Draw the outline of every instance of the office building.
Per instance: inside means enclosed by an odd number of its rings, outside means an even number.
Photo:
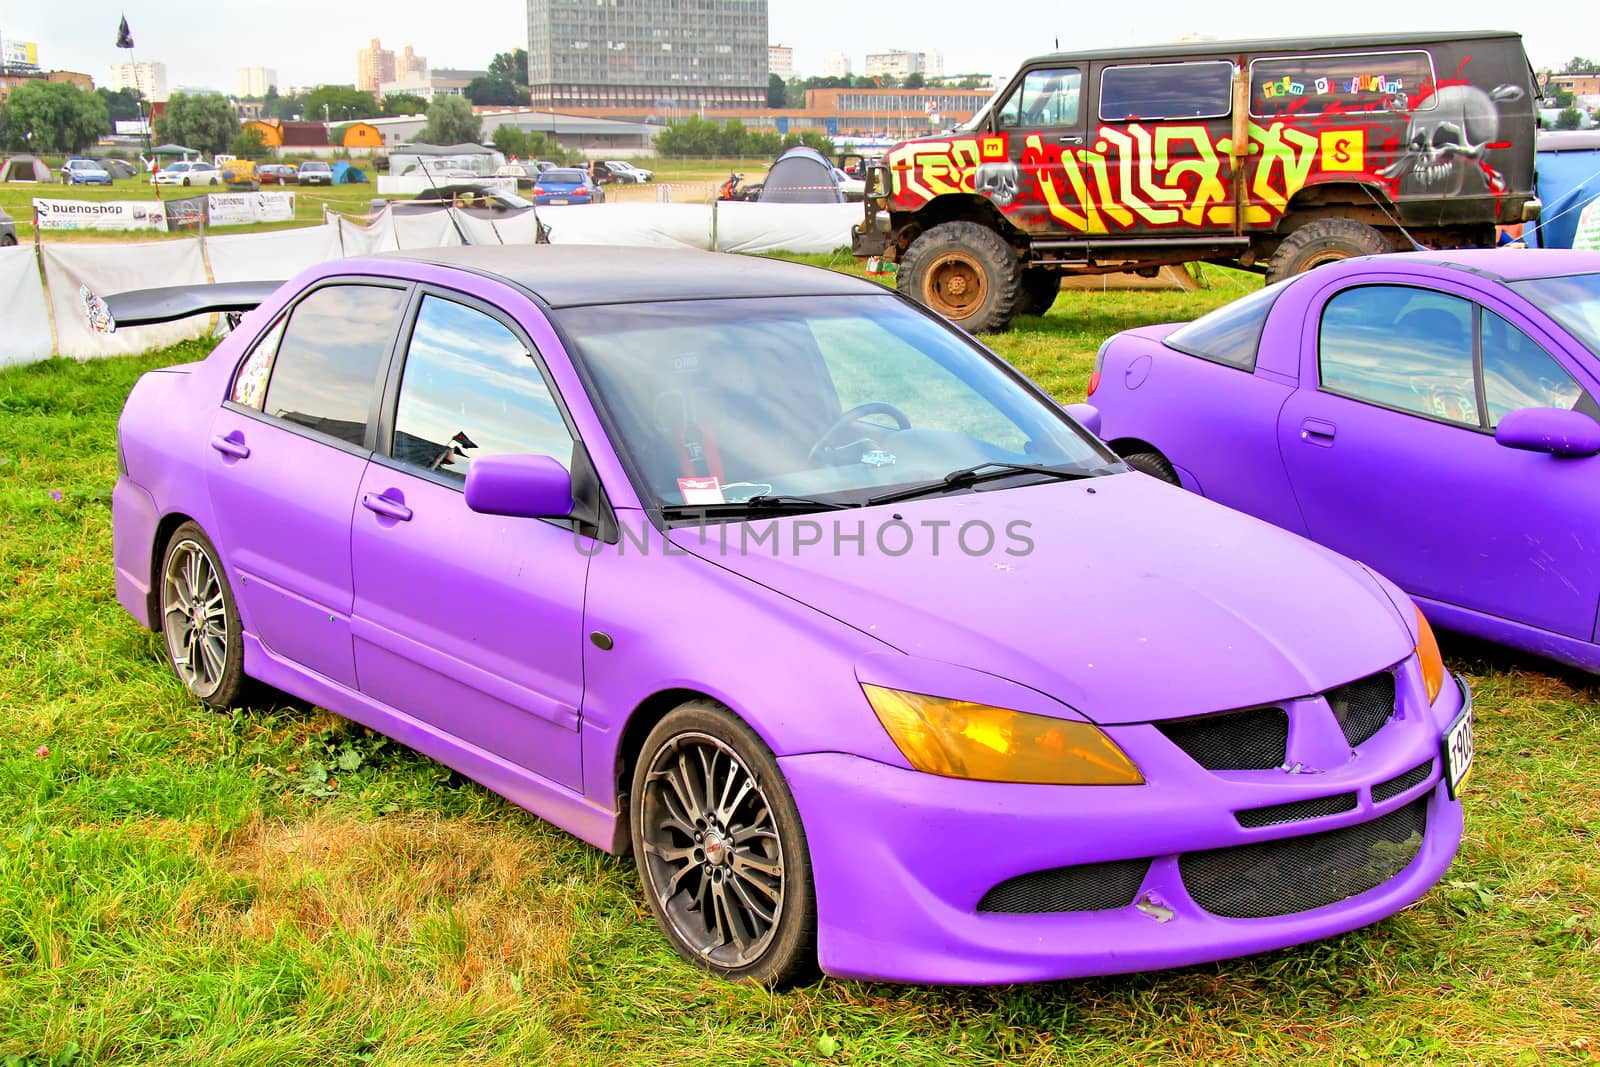
[[[768,68],[769,74],[776,74],[786,79],[793,76],[794,70],[793,51],[792,47],[779,45],[768,45]]]
[[[674,0],[638,0],[625,4],[598,4],[590,0],[527,0],[529,77],[533,104],[539,107],[632,107],[689,109],[764,106],[768,81],[768,6],[766,0],[698,0],[693,5]]]
[[[875,53],[868,53],[865,57],[865,74],[870,77],[889,76],[904,78],[914,74],[920,74],[931,79],[943,76],[943,60],[941,51],[917,52],[897,50]]]
[[[166,65],[161,62],[137,62],[112,65],[107,87],[114,91],[126,88],[134,88],[148,100],[154,102],[165,102],[169,96]]]
[[[242,98],[260,98],[266,96],[269,89],[275,87],[278,81],[277,73],[274,69],[257,66],[238,69],[238,95]]]
[[[849,77],[852,73],[852,64],[849,54],[842,50],[836,50],[828,53],[823,62],[822,75],[828,77]]]

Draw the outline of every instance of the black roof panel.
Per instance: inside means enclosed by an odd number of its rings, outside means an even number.
[[[1309,52],[1319,53],[1376,47],[1412,47],[1436,43],[1499,38],[1520,40],[1520,34],[1510,31],[1451,31],[1337,35],[1221,41],[1188,41],[1120,48],[1107,48],[1046,54],[1027,60],[1023,67],[1058,61],[1082,62],[1133,59],[1189,58],[1199,56],[1234,56],[1247,53],[1266,54]]]

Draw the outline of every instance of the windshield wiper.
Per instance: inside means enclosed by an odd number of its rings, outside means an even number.
[[[1040,474],[1056,480],[1076,480],[1093,476],[1097,470],[1071,470],[1036,464],[1025,464],[1000,461],[990,461],[952,471],[939,480],[911,486],[869,498],[866,502],[869,506],[895,502],[969,488],[982,482],[1022,474]]]
[[[855,505],[800,496],[773,494],[761,494],[744,500],[702,504],[669,504],[662,507],[662,516],[669,520],[688,518],[725,518],[752,515],[782,515],[846,509]]]

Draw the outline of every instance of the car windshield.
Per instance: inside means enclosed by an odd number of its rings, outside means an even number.
[[[308,162],[300,165],[300,170],[303,172],[309,171],[316,172],[328,171],[330,169],[328,164],[322,163]]]
[[[544,172],[541,180],[545,182],[568,183],[584,183],[585,176],[581,171],[568,169],[552,169]]]
[[[758,497],[803,497],[820,504],[861,504],[892,489],[937,481],[958,470],[984,464],[1027,464],[1088,473],[1112,463],[1114,458],[959,332],[889,295],[719,299],[568,308],[557,313],[593,383],[617,444],[647,502],[659,506],[745,501]]]
[[[1541,308],[1564,327],[1592,353],[1600,357],[1600,272],[1526,280],[1509,283],[1511,288]]]

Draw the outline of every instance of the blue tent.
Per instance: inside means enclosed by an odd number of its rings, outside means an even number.
[[[338,161],[332,165],[333,184],[358,183],[366,183],[368,179],[363,171],[355,167],[347,161]]]
[[[1536,143],[1537,193],[1543,205],[1542,216],[1538,224],[1525,227],[1524,238],[1530,247],[1571,248],[1579,218],[1585,205],[1600,194],[1600,131],[1540,131]]]

